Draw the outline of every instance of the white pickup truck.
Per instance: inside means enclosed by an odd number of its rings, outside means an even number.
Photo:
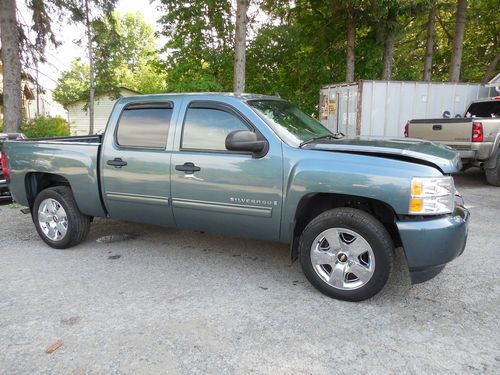
[[[473,167],[478,167],[484,170],[488,181],[491,185],[500,186],[500,96],[478,100],[472,102],[462,118],[417,119],[411,120],[405,125],[405,137],[424,139],[450,146],[460,154],[464,168]]]

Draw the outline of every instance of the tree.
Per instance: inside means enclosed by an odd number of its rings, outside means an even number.
[[[96,89],[99,95],[112,93],[118,96],[118,86],[124,86],[145,93],[155,93],[165,91],[165,75],[158,57],[154,31],[151,25],[145,22],[143,16],[138,13],[129,13],[121,16],[117,13],[111,13],[95,21],[93,25],[96,73],[99,79]]]
[[[63,72],[61,76],[58,80],[58,84],[52,93],[53,98],[64,106],[72,102],[80,100],[87,100],[89,92],[89,66],[76,59],[71,64],[70,70]]]
[[[127,14],[120,16],[117,12],[113,12],[93,21],[91,27],[93,56],[95,72],[95,96],[107,95],[118,98],[121,85],[143,93],[155,93],[165,91],[165,80],[158,68],[160,64],[155,45],[154,32],[151,26],[146,23],[141,14]],[[55,100],[64,105],[77,100],[83,100],[89,103],[89,66],[78,60],[74,60],[70,69],[62,74],[53,93]]]
[[[429,9],[427,25],[427,34],[426,45],[424,66],[423,75],[423,81],[431,81],[432,71],[432,64],[434,49],[435,20],[436,18],[436,0],[432,0],[431,5]]]
[[[411,0],[407,1],[387,0],[261,0],[258,12],[267,14],[254,23],[249,10],[249,25],[253,25],[246,41],[245,90],[273,95],[277,92],[283,97],[292,101],[310,113],[317,113],[319,87],[326,84],[363,79],[380,79],[383,71],[386,78],[401,80],[421,80],[424,70],[431,73],[434,81],[448,81],[456,3],[445,0],[435,0],[436,4],[433,40],[427,44],[430,10],[434,0]],[[233,11],[229,0],[187,0],[180,2],[162,0],[162,33],[166,38],[164,63],[169,91],[228,91],[232,88],[234,77],[235,28]],[[498,68],[488,66],[494,63],[499,50],[500,27],[495,11],[498,0],[476,0],[468,3],[467,18],[468,29],[463,41],[462,80],[473,82],[482,80],[487,71],[489,76],[494,75]],[[425,53],[434,44],[432,55]]]
[[[493,74],[495,71],[500,62],[500,53],[495,56],[495,57],[488,66],[485,73],[483,78],[482,83],[487,83],[492,77],[493,79]]]
[[[0,27],[1,31],[3,71],[5,106],[5,117],[6,129],[20,131],[22,118],[21,91],[21,56],[25,59],[26,64],[33,61],[44,61],[44,50],[48,42],[58,45],[55,35],[52,30],[52,23],[54,18],[61,19],[66,16],[75,23],[84,20],[84,5],[90,3],[100,10],[112,8],[117,0],[26,0],[26,4],[32,12],[32,26],[20,24],[16,16],[16,2],[12,0],[0,0]],[[29,29],[35,33],[34,43],[29,39]]]
[[[467,9],[467,0],[457,0],[457,8],[455,18],[455,30],[453,39],[451,60],[450,63],[450,71],[449,82],[458,82],[460,78],[462,60],[463,48],[465,29]]]
[[[15,0],[0,0],[0,28],[2,49],[1,54],[3,66],[3,105],[4,111],[3,128],[5,132],[20,132],[22,120],[21,72],[20,52],[19,48],[20,42],[20,37],[16,15],[16,4]]]
[[[349,4],[346,9],[347,13],[347,40],[346,63],[346,82],[354,82],[355,62],[355,55],[356,33],[356,20],[355,9],[353,5]]]
[[[383,64],[383,68],[381,76],[381,80],[390,80],[392,76],[392,70],[394,59],[394,51],[396,39],[396,33],[398,25],[397,22],[397,10],[395,5],[393,5],[388,7],[387,14],[385,22],[385,37],[384,41]]]
[[[234,42],[235,45],[234,50],[234,68],[233,91],[236,93],[242,93],[245,89],[245,84],[246,44],[246,35],[248,18],[247,17],[247,12],[249,4],[249,0],[237,0],[236,21],[235,39]]]
[[[164,50],[168,54],[163,62],[167,73],[167,91],[230,91],[232,87],[234,68],[234,25],[232,21],[231,0],[187,0],[182,2],[166,0],[161,0],[161,10],[163,15],[158,22],[163,26],[161,32],[167,39]]]

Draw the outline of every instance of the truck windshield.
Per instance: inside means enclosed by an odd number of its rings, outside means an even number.
[[[319,122],[290,103],[282,100],[252,100],[247,102],[267,124],[288,144],[294,146],[298,146],[304,142],[320,137],[333,136],[333,134]]]
[[[490,100],[492,101],[480,102],[472,103],[468,109],[465,117],[496,117],[494,118],[500,117],[500,100]]]

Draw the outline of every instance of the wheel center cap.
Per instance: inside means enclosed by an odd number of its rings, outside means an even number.
[[[344,262],[346,262],[348,258],[346,254],[344,253],[339,253],[337,257],[339,261],[343,263]]]

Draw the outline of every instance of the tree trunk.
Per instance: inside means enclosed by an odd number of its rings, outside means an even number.
[[[87,49],[88,47],[89,69],[89,101],[88,105],[89,121],[89,135],[94,135],[94,70],[92,48],[92,40],[90,20],[89,15],[89,11],[88,0],[85,0],[85,19],[87,32],[88,44]]]
[[[396,35],[396,27],[397,17],[396,12],[393,8],[389,8],[389,9],[386,21],[386,32],[384,44],[383,69],[381,77],[382,80],[389,80],[391,79],[393,63],[394,50]]]
[[[346,63],[346,82],[354,82],[355,65],[355,54],[356,32],[356,21],[353,8],[349,6],[347,10],[347,40]]]
[[[427,28],[427,33],[426,48],[424,64],[423,79],[425,81],[431,81],[432,71],[432,64],[434,49],[435,20],[436,18],[436,0],[433,0],[431,6],[429,10]]]
[[[496,67],[500,62],[500,54],[497,54],[496,56],[490,64],[489,64],[484,76],[483,79],[482,83],[485,84],[492,78],[493,74],[495,71]]]
[[[249,4],[249,0],[237,0],[236,20],[235,41],[234,75],[233,84],[233,91],[236,93],[242,93],[245,89],[245,84],[246,46],[247,16],[247,11]]]
[[[21,70],[20,52],[19,50],[20,38],[16,15],[16,0],[0,0],[0,33],[2,49],[3,81],[3,110],[4,112],[3,125],[4,132],[21,132],[22,116],[22,93]]]
[[[466,20],[467,4],[467,0],[457,0],[457,9],[455,17],[455,28],[450,66],[450,70],[449,79],[450,82],[458,82],[460,78],[462,58],[464,37]]]

